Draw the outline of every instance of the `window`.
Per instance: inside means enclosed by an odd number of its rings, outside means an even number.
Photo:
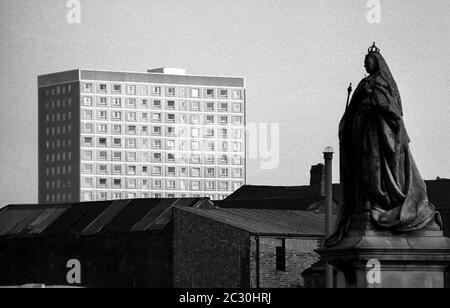
[[[105,84],[99,84],[99,88],[98,89],[100,93],[107,93],[107,85]]]
[[[98,128],[100,133],[107,133],[107,125],[105,124],[99,124]]]
[[[130,189],[136,188],[137,184],[137,183],[136,179],[128,179],[127,182],[127,188],[132,188]]]
[[[135,95],[136,93],[136,87],[133,85],[128,85],[127,88],[127,94],[130,95]]]
[[[135,162],[137,157],[136,152],[128,152],[127,155],[127,160],[130,162]]]
[[[114,179],[113,182],[113,186],[116,188],[121,188],[122,184],[122,180],[120,179]]]
[[[107,174],[107,165],[99,165],[98,168],[98,173],[103,174]]]
[[[228,177],[228,169],[226,168],[220,168],[220,172],[219,176],[222,177]]]
[[[106,187],[107,185],[107,179],[105,178],[100,178],[98,183],[99,185],[99,187]]]
[[[170,123],[175,123],[175,114],[167,114],[167,122]]]
[[[214,177],[215,175],[215,168],[206,168],[205,177]]]
[[[191,103],[191,110],[194,111],[200,111],[200,102],[196,101],[192,102]]]
[[[86,92],[91,93],[93,88],[93,87],[92,83],[84,83],[83,86],[83,92]]]
[[[191,124],[199,124],[200,120],[200,118],[198,114],[194,114],[192,115],[191,116]]]
[[[209,98],[213,98],[214,96],[214,89],[207,89],[206,92],[206,96]]]
[[[184,88],[180,88],[179,90],[179,94],[181,97],[185,97],[186,95],[186,89]]]
[[[234,90],[233,93],[233,99],[241,99],[241,91],[239,90]]]
[[[215,159],[214,155],[208,154],[210,155],[206,155],[205,160],[206,164],[214,164],[215,160]]]
[[[228,110],[228,103],[220,103],[220,106],[219,111],[227,112]]]
[[[127,140],[127,147],[130,148],[136,148],[136,139],[132,138],[131,138]]]
[[[194,177],[200,177],[200,168],[191,168],[191,176]]]
[[[153,180],[153,187],[159,189],[163,188],[162,187],[162,183],[161,180]]]
[[[93,186],[93,179],[91,178],[85,178],[84,181],[84,185],[85,183],[84,187],[88,188],[92,188]]]
[[[166,145],[166,149],[169,150],[174,150],[175,148],[175,141],[173,140],[167,140]]]
[[[90,97],[84,97],[83,100],[83,105],[86,106],[92,106],[92,98]]]
[[[221,98],[227,98],[228,96],[228,90],[224,89],[221,89],[219,92],[220,99]]]
[[[214,124],[214,116],[212,115],[206,115],[205,120],[205,124]]]
[[[93,124],[91,123],[85,123],[84,126],[84,132],[87,133],[91,133],[93,130]]]
[[[152,90],[153,94],[158,95],[162,94],[161,93],[161,87],[157,86],[155,87],[153,87]]]
[[[199,136],[199,128],[192,128],[191,131],[191,137],[196,138],[200,137]]]
[[[128,166],[127,170],[127,174],[130,175],[136,175],[136,166]]]
[[[243,174],[242,169],[233,169],[233,177],[236,178],[242,178],[243,176]]]
[[[153,113],[152,116],[152,121],[155,122],[161,122],[161,114],[159,113]]]
[[[227,191],[229,188],[229,183],[227,182],[221,182],[223,181],[219,182],[219,190],[223,191]]]
[[[122,130],[122,126],[120,125],[116,125],[118,124],[114,125],[113,126],[113,133],[117,134],[121,134]]]
[[[122,169],[121,165],[114,165],[113,168],[113,174],[120,174],[122,173]]]
[[[91,137],[84,137],[84,145],[87,146],[92,146],[93,144],[93,138]]]
[[[83,157],[85,160],[92,160],[93,158],[93,152],[91,151],[83,151],[84,154]]]
[[[112,105],[114,107],[121,107],[122,104],[120,103],[122,102],[121,99],[122,98],[113,98]]]
[[[136,103],[136,99],[132,98],[131,98],[129,99],[128,100],[127,107],[131,108],[135,108],[137,107]]]
[[[162,161],[162,157],[161,153],[153,153],[153,162],[160,162]]]
[[[214,112],[215,111],[215,107],[214,102],[207,102],[206,105],[206,111],[210,112]]]
[[[199,191],[201,188],[200,189],[201,185],[200,181],[192,181],[191,188],[192,190]]]
[[[155,149],[160,149],[162,148],[162,144],[161,140],[152,140],[152,148]]]
[[[116,93],[121,93],[121,85],[113,85],[113,92]]]
[[[153,129],[152,132],[153,130],[153,135],[158,136],[160,136],[162,131],[161,127],[159,126],[155,126],[151,129]]]
[[[199,151],[200,149],[200,143],[197,141],[192,141],[191,144],[191,150],[194,151]]]
[[[191,162],[194,164],[201,164],[201,158],[199,154],[192,154],[191,158]]]
[[[136,126],[134,125],[128,125],[127,128],[127,134],[134,135],[136,134]]]
[[[121,147],[122,143],[120,138],[114,138],[113,141],[113,146],[116,147]]]
[[[175,176],[176,171],[175,168],[176,167],[168,167],[167,170],[167,176]]]
[[[149,104],[148,105],[148,101],[147,99],[143,99],[142,101],[141,99],[141,108],[148,108]]]
[[[199,98],[200,94],[200,90],[197,88],[192,88],[191,91],[191,97],[194,98]]]
[[[136,112],[128,112],[127,116],[127,120],[130,121],[135,122],[136,120]]]
[[[286,271],[286,250],[285,239],[281,239],[277,241],[281,242],[276,246],[276,270],[279,271]]]
[[[175,135],[175,127],[167,127],[167,136],[172,137],[176,136]]]
[[[148,115],[145,111],[144,113],[141,113],[141,121],[143,122],[147,122],[148,120]]]
[[[242,107],[241,103],[234,103],[233,106],[233,111],[236,112],[242,112]]]
[[[107,105],[107,98],[105,97],[100,97],[99,99],[98,97],[97,104],[100,107],[106,107]]]
[[[175,162],[175,154],[171,153],[168,153],[167,156],[167,162]]]
[[[174,87],[170,87],[168,88],[167,89],[167,95],[170,96],[175,96],[176,91]]]
[[[176,185],[176,182],[173,180],[168,180],[167,183],[167,189],[174,190]]]
[[[215,182],[213,181],[206,181],[205,184],[205,190],[207,190],[212,191],[210,190],[215,190]]]
[[[227,138],[228,136],[228,130],[225,128],[221,129],[220,130],[220,136],[224,138]]]
[[[233,124],[235,124],[240,125],[242,122],[242,117],[238,116],[234,116],[236,117],[233,117]]]
[[[141,134],[146,135],[148,135],[148,126],[141,126]]]
[[[169,109],[174,110],[175,108],[175,101],[167,101],[167,109]]]
[[[99,111],[98,114],[98,118],[104,120],[108,119],[107,118],[107,112],[102,110],[103,111]]]
[[[220,124],[228,124],[228,117],[226,116],[220,116]]]
[[[206,128],[205,135],[207,138],[211,138],[214,137],[214,129],[210,128],[208,128],[207,130]]]
[[[107,159],[107,152],[105,151],[99,151],[98,154],[98,159],[104,161],[108,160]]]
[[[104,147],[108,146],[107,145],[107,138],[99,138],[98,141],[99,146]]]
[[[152,170],[152,175],[155,175],[160,176],[162,173],[162,168],[158,166],[154,166]]]

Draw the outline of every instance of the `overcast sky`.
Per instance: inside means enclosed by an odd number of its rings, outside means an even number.
[[[129,0],[81,0],[81,24],[67,23],[67,0],[0,0],[0,206],[10,203],[37,202],[38,161],[37,132],[37,75],[78,68],[92,68],[109,70],[140,71],[164,66],[185,68],[189,74],[240,76],[246,77],[248,123],[280,123],[280,165],[272,170],[262,170],[259,159],[250,159],[248,163],[248,184],[285,185],[308,185],[310,165],[323,161],[322,149],[329,144],[338,150],[337,128],[345,106],[346,92],[349,82],[356,84],[364,77],[363,59],[370,44],[376,41],[391,68],[403,98],[405,123],[411,139],[411,150],[424,179],[434,179],[438,176],[450,178],[449,152],[450,148],[450,56],[450,0],[409,0],[381,1],[381,23],[368,23],[367,0]],[[338,159],[336,155],[334,177],[338,180]]]

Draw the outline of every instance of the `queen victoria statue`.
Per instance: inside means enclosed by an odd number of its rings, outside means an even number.
[[[328,247],[338,243],[349,230],[367,228],[367,226],[376,230],[388,230],[394,233],[403,233],[418,230],[427,226],[439,230],[439,226],[435,222],[440,220],[432,204],[428,201],[426,187],[419,173],[409,148],[410,141],[403,120],[402,102],[397,85],[387,63],[374,43],[365,59],[365,68],[369,76],[362,80],[355,91],[342,119],[339,128],[341,183],[343,187],[342,206],[339,214],[336,233],[327,242]]]

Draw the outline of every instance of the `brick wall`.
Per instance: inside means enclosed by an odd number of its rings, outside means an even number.
[[[174,218],[174,286],[180,288],[248,288],[250,284],[249,279],[249,260],[250,236],[248,232],[233,227],[198,215],[193,214],[175,208],[173,212]]]
[[[260,255],[259,266],[259,286],[262,288],[289,288],[304,287],[304,282],[301,273],[319,260],[319,256],[313,251],[318,248],[320,243],[318,239],[304,238],[285,238],[286,258],[286,271],[277,271],[276,266],[276,248],[280,243],[281,239],[273,237],[259,237],[259,251]],[[256,278],[257,268],[257,241],[256,237],[252,237],[251,242],[251,287],[256,287],[257,282]]]

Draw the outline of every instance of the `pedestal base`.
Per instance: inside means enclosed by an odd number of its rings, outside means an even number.
[[[444,273],[450,264],[450,239],[443,236],[442,231],[419,231],[401,235],[370,230],[359,232],[351,232],[337,245],[330,248],[319,249],[318,252],[324,261],[334,266],[338,270],[337,288],[444,288]]]

